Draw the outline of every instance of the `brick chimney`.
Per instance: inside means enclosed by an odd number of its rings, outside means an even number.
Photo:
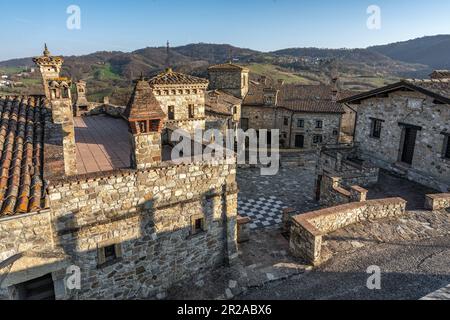
[[[156,99],[148,82],[141,77],[136,83],[132,96],[124,112],[124,116],[128,119],[132,144],[132,153],[131,157],[133,167],[137,169],[145,169],[156,165],[160,163],[162,159],[161,133],[163,126],[165,115],[161,108],[160,104]]]

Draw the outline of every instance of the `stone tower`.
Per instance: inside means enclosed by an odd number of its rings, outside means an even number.
[[[249,88],[249,69],[229,62],[230,63],[221,64],[212,66],[208,69],[209,73],[210,87],[211,90],[220,90],[224,92],[232,95],[238,98],[243,99],[247,95]]]
[[[197,130],[205,130],[205,125],[206,121],[205,114],[205,100],[206,90],[209,84],[208,80],[173,71],[170,67],[148,81],[157,100],[166,116],[165,129],[170,130],[182,129],[192,134]]]
[[[129,121],[131,139],[132,143],[132,154],[131,158],[133,167],[137,169],[143,169],[151,167],[160,163],[162,158],[161,133],[163,126],[165,114],[161,108],[160,104],[156,99],[148,82],[141,77],[136,83],[133,93],[125,110],[124,115]]]
[[[47,47],[46,43],[42,56],[34,58],[33,60],[40,70],[43,80],[44,92],[46,97],[49,98],[50,96],[50,92],[48,84],[50,80],[56,79],[60,77],[61,68],[64,61],[61,57],[53,56],[51,54]]]
[[[33,59],[37,66],[40,68],[41,72],[45,95],[51,106],[52,119],[52,123],[48,125],[47,131],[51,141],[51,145],[62,150],[56,154],[61,154],[61,165],[54,165],[54,169],[61,175],[66,175],[68,176],[77,174],[76,163],[76,154],[75,135],[71,93],[70,89],[72,84],[70,79],[60,77],[60,73],[63,62],[62,58],[51,55],[46,45],[43,56]]]

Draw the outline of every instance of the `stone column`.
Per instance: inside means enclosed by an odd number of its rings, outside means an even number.
[[[132,146],[132,163],[134,168],[139,169],[145,169],[160,164],[162,156],[161,151],[161,132],[150,132],[149,133],[135,134],[131,134]]]

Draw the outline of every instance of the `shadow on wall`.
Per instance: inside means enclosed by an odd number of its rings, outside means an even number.
[[[36,277],[52,274],[55,285],[56,299],[130,299],[163,298],[167,289],[176,282],[181,281],[227,262],[228,218],[224,190],[210,190],[196,199],[155,207],[155,202],[151,197],[142,204],[125,212],[121,210],[100,211],[88,213],[81,208],[78,212],[71,212],[57,217],[53,227],[55,248],[63,250],[68,260],[63,266],[75,265],[81,269],[81,289],[71,291],[61,287],[67,277],[65,268],[56,270],[52,264],[39,267],[39,273],[34,273]]]

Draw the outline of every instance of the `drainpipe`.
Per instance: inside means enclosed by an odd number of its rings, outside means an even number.
[[[289,133],[289,148],[292,148],[292,138],[291,140],[292,136],[293,124],[293,119],[294,113],[292,110],[291,112],[290,126]]]

